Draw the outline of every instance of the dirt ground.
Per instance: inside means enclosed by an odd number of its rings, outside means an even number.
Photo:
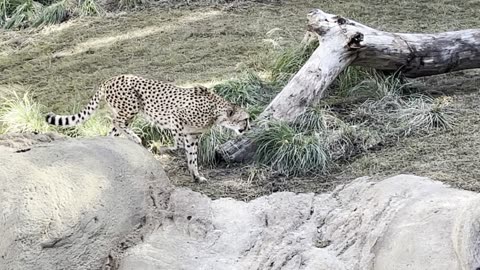
[[[212,84],[237,76],[244,67],[261,68],[272,49],[272,40],[281,45],[287,45],[300,40],[304,32],[307,12],[312,8],[321,8],[328,12],[343,15],[379,29],[398,32],[434,32],[480,27],[477,0],[410,0],[396,1],[392,0],[314,1],[284,1],[276,5],[257,3],[231,8],[222,7],[193,9],[156,9],[96,18],[82,18],[40,31],[0,32],[0,96],[5,94],[9,85],[18,85],[33,92],[37,100],[52,110],[68,113],[88,100],[101,80],[122,73],[132,73],[184,84],[203,83]],[[214,168],[203,168],[202,172],[210,179],[209,183],[194,184],[187,172],[183,156],[173,157],[164,156],[158,157],[175,184],[189,187],[214,198],[229,197],[246,200],[277,191],[320,192],[333,189],[337,184],[365,175],[376,177],[405,173],[427,176],[464,189],[480,192],[480,135],[480,117],[478,107],[480,100],[480,70],[472,70],[417,80],[426,92],[449,95],[453,98],[451,110],[455,125],[453,130],[406,138],[363,154],[341,164],[329,175],[317,175],[299,178],[290,178],[258,170],[251,166],[221,164]],[[275,27],[279,29],[275,38],[266,34]]]

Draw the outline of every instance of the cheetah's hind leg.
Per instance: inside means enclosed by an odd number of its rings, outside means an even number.
[[[175,145],[166,147],[168,146],[163,147],[163,146],[158,149],[160,150],[158,150],[160,154],[171,154],[175,152],[180,148],[184,148],[184,142],[183,144],[184,139],[184,135],[172,130],[173,136],[174,137],[173,144]]]
[[[133,132],[128,126],[128,125],[131,121],[133,117],[122,117],[118,116],[113,119],[113,123],[114,127],[111,132],[112,133],[113,129],[119,130],[129,137],[130,139],[139,144],[142,145],[142,141],[140,137]],[[110,134],[114,136],[114,132],[113,134]]]

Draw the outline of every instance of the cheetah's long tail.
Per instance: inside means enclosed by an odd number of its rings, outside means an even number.
[[[66,127],[79,125],[89,119],[91,115],[98,107],[100,100],[104,94],[103,88],[100,88],[95,94],[90,101],[84,108],[80,113],[72,115],[57,115],[53,113],[48,113],[45,119],[47,123],[58,126],[62,126]]]

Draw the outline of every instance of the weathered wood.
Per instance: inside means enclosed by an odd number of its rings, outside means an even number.
[[[332,27],[320,37],[319,46],[300,70],[288,83],[284,88],[274,99],[260,116],[262,118],[270,117],[286,121],[293,121],[295,117],[304,112],[305,108],[310,104],[314,104],[324,96],[325,91],[341,72],[352,63],[356,56],[362,40],[362,34],[355,32],[344,32],[342,27]]]
[[[356,31],[362,33],[364,37],[364,46],[359,52],[358,56],[352,64],[354,65],[373,68],[384,71],[401,72],[404,76],[412,78],[446,73],[454,71],[476,68],[480,68],[480,29],[472,29],[432,34],[391,33],[374,29],[352,20],[345,19],[335,15],[325,13],[318,9],[310,12],[308,16],[309,21],[308,26],[310,31],[321,35],[324,30],[330,26],[325,20],[331,21],[335,20],[339,23],[343,23],[343,28],[347,31]]]
[[[347,66],[352,65],[374,68],[378,70],[390,72],[400,72],[404,76],[413,78],[475,68],[480,68],[480,29],[473,29],[433,34],[391,33],[374,29],[352,20],[347,19],[315,9],[308,14],[308,33],[301,43],[307,43],[312,37],[312,32],[319,40],[319,46],[300,70],[274,99],[260,116],[260,119],[273,119],[291,122],[308,107],[314,104],[325,96],[325,92],[333,81]],[[240,161],[250,158],[255,148],[249,139],[240,138],[221,147],[221,152],[227,161]]]

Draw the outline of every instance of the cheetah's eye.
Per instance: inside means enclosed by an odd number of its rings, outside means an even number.
[[[227,117],[232,117],[234,113],[234,111],[232,110],[228,110],[227,113]]]

